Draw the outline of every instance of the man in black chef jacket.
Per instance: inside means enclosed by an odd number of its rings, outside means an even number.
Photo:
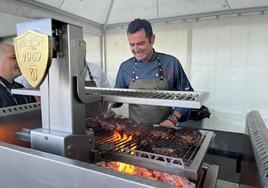
[[[11,93],[11,89],[19,88],[23,88],[23,85],[19,84],[13,80],[22,74],[17,63],[15,53],[14,46],[7,44],[0,44],[0,108],[6,107],[9,106],[19,105],[29,103],[36,102],[35,98],[31,96],[18,95],[14,95]]]

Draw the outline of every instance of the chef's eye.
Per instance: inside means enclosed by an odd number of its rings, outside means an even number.
[[[136,44],[139,46],[143,46],[145,43],[145,41],[143,41],[139,43]]]

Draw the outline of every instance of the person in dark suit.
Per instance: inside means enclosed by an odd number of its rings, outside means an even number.
[[[11,89],[19,88],[23,88],[24,86],[14,81],[14,79],[21,75],[21,71],[20,70],[16,59],[14,46],[7,44],[0,44],[0,108],[17,105],[36,102],[35,98],[31,96],[18,95],[12,94]]]

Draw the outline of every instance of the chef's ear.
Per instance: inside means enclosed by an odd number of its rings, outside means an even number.
[[[155,41],[155,35],[153,34],[149,40],[149,42],[153,45]]]

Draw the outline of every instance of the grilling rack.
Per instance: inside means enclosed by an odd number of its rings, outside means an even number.
[[[178,107],[191,108],[195,108],[199,109],[204,103],[207,99],[210,93],[206,92],[194,92],[176,91],[154,90],[142,90],[128,89],[106,88],[86,87],[86,94],[98,94],[102,96],[104,101],[123,103],[142,104],[146,105],[167,106]]]
[[[140,138],[136,138],[132,140],[128,141],[124,140],[112,142],[112,136],[104,138],[99,137],[95,135],[96,143],[95,141],[96,150],[101,151],[105,160],[118,161],[155,170],[164,171],[168,173],[174,174],[182,176],[191,178],[197,180],[197,172],[200,167],[214,133],[209,131],[201,131],[201,137],[198,142],[192,145],[186,152],[183,157],[179,158],[162,155],[144,151],[138,149],[131,149],[135,143]],[[147,137],[151,135],[143,135]]]

